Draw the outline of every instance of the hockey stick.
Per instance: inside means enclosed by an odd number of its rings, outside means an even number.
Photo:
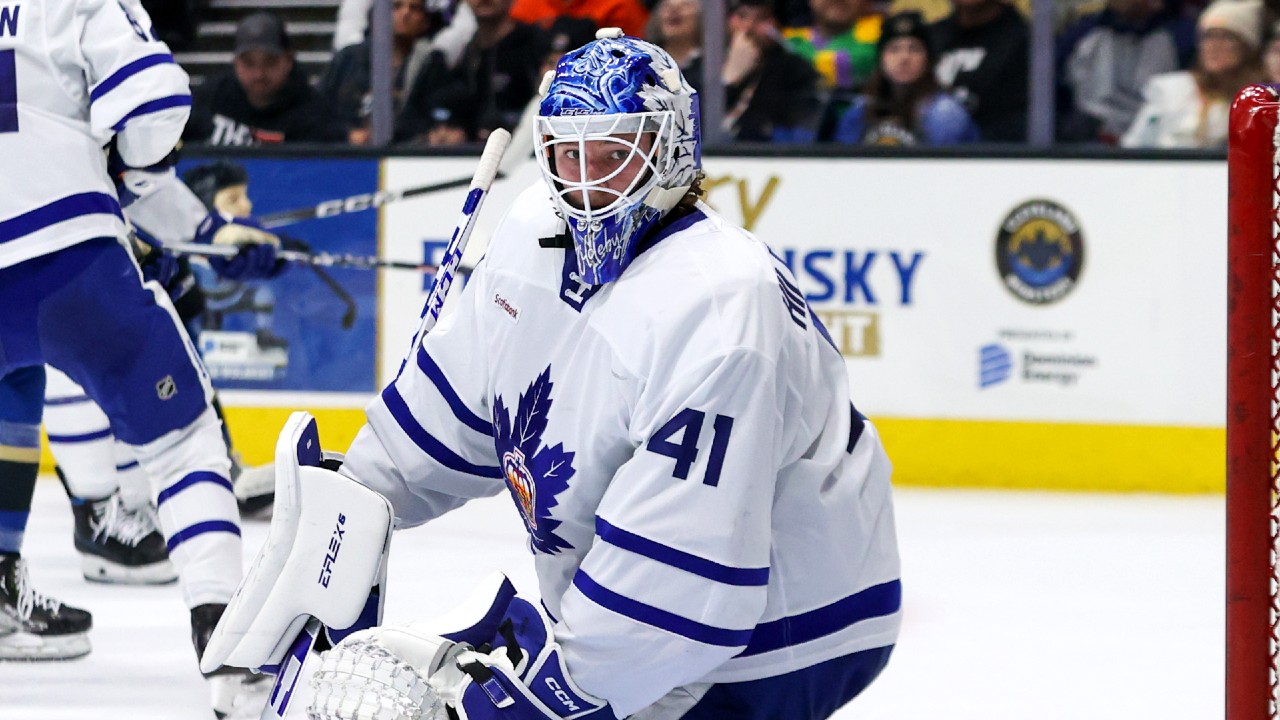
[[[436,274],[436,280],[424,305],[422,321],[411,347],[415,347],[422,337],[435,325],[448,294],[479,211],[497,173],[497,169],[511,137],[507,131],[499,129],[490,134],[471,183],[463,209]],[[319,637],[320,622],[313,617],[308,620],[302,632],[293,640],[285,663],[280,666],[267,706],[263,710],[260,720],[277,720],[284,717],[301,673],[302,665]]]
[[[285,261],[314,266],[327,267],[343,267],[361,269],[374,269],[381,268],[413,270],[423,272],[435,272],[438,268],[432,265],[380,259],[376,257],[345,254],[313,253],[287,249],[278,251],[277,257]],[[162,247],[171,252],[208,257],[231,257],[239,253],[239,247],[234,245],[214,245],[199,243],[168,243]]]
[[[286,249],[278,251],[277,255],[280,259],[300,264],[313,266],[364,269],[397,269],[431,273],[438,271],[438,266],[401,261],[385,260],[377,257],[346,254],[314,253]],[[232,257],[238,252],[238,247],[233,245],[211,245],[199,243],[168,243],[162,247],[171,252],[208,257]],[[472,268],[465,267],[460,269],[461,274],[469,274]]]
[[[471,178],[460,178],[452,180],[401,190],[378,191],[373,193],[362,193],[343,198],[330,199],[312,206],[270,213],[260,218],[262,227],[269,230],[316,218],[324,218],[376,208],[388,203],[418,196],[465,186],[471,182]]]

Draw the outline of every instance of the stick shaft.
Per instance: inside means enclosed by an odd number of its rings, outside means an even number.
[[[436,323],[460,265],[463,254],[483,202],[496,176],[499,163],[511,139],[510,133],[500,128],[491,132],[481,157],[465,203],[436,274],[436,278],[424,306],[421,324],[411,347],[415,347],[419,341]]]
[[[313,218],[324,218],[376,208],[388,203],[423,195],[466,186],[471,182],[471,178],[459,178],[451,180],[400,190],[379,191],[371,193],[362,193],[343,198],[337,198],[320,202],[316,205],[271,213],[260,218],[260,222],[265,229],[279,228]]]
[[[324,267],[344,267],[362,269],[376,269],[380,268],[412,270],[420,272],[435,272],[439,268],[434,265],[382,259],[378,257],[343,254],[311,253],[295,250],[279,250],[278,257],[284,260],[301,264]],[[238,252],[238,247],[231,245],[212,245],[192,243],[169,243],[164,246],[165,250],[176,253],[209,257],[232,257]],[[463,268],[463,275],[470,271]]]

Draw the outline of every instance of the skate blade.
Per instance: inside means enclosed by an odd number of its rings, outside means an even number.
[[[82,554],[82,573],[87,581],[107,584],[142,585],[160,585],[172,583],[177,580],[177,571],[171,561],[164,560],[142,566],[126,566],[92,555]]]
[[[80,633],[52,636],[42,636],[24,632],[13,632],[0,637],[0,661],[34,662],[70,660],[86,656],[92,649],[87,633]]]

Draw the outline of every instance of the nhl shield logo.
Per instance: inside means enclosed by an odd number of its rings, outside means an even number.
[[[171,375],[168,375],[156,383],[156,390],[158,398],[163,401],[171,399],[177,392],[176,383]]]
[[[507,483],[517,499],[519,509],[530,530],[537,530],[536,497],[536,486],[525,462],[525,457],[521,449],[516,448],[503,454],[503,468]]]

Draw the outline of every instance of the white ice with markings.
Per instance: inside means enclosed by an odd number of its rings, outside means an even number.
[[[1133,720],[1210,720],[1223,717],[1224,619],[1224,514],[1222,497],[1014,493],[900,489],[896,495],[902,551],[905,616],[902,639],[884,675],[862,696],[835,715],[840,720]],[[40,481],[24,550],[37,588],[94,613],[93,652],[84,659],[61,663],[0,663],[0,720],[212,720],[190,642],[188,618],[176,586],[138,588],[89,584],[81,579],[71,537],[72,514],[56,480]],[[398,533],[393,543],[386,620],[396,622],[446,611],[489,571],[502,569],[527,593],[536,587],[519,517],[508,498],[478,501],[428,526]],[[245,523],[246,564],[266,535],[265,521]],[[289,717],[304,717],[305,696],[296,701]]]

